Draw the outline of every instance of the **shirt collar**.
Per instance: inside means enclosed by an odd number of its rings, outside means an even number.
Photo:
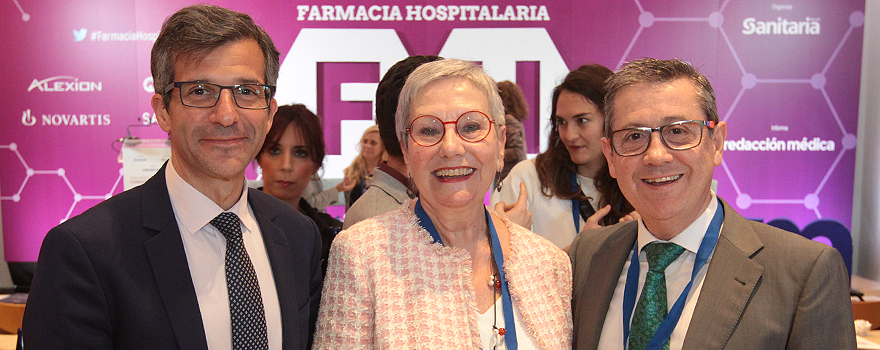
[[[699,217],[694,221],[683,231],[668,241],[679,245],[691,252],[696,254],[714,215],[718,208],[718,204],[715,193],[711,192],[712,199],[707,207]],[[640,218],[638,230],[638,244],[639,252],[646,245],[655,241],[663,242],[650,233]]]
[[[409,185],[409,179],[404,175],[399,172],[395,169],[388,165],[386,161],[379,162],[378,168],[392,177],[405,186]]]
[[[578,173],[576,173],[577,180],[579,185],[582,187],[586,184],[591,185],[588,187],[594,187],[594,179],[584,176]]]
[[[173,160],[169,159],[165,172],[166,182],[173,209],[178,222],[184,227],[189,234],[194,234],[210,223],[211,220],[224,211],[215,202],[193,187],[179,176],[173,165]],[[247,187],[243,182],[241,195],[239,199],[227,212],[231,212],[237,215],[243,223],[243,234],[250,232],[256,232],[256,223],[247,204]],[[213,234],[217,230],[208,230]]]

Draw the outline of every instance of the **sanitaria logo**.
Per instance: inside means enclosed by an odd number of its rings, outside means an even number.
[[[802,21],[790,21],[779,16],[776,21],[759,21],[752,17],[744,19],[742,34],[748,35],[819,35],[821,27],[818,18],[812,18],[808,17]]]

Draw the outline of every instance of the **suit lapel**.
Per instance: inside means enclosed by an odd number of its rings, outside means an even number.
[[[147,253],[160,296],[181,349],[207,349],[207,342],[200,311],[178,225],[175,219],[165,180],[165,165],[157,173],[143,185],[142,210],[144,229],[148,232],[156,232],[155,236],[145,241],[144,246]]]
[[[751,258],[760,251],[763,245],[745,219],[733,210],[726,202],[722,201],[725,212],[725,218],[722,230],[705,278],[701,292],[690,323],[689,329],[699,330],[694,332],[688,331],[682,349],[722,349],[740,320],[754,290],[760,281],[764,269]]]
[[[256,193],[260,190],[249,189],[248,202],[251,206],[262,235],[270,264],[272,269],[275,286],[277,292],[282,319],[282,331],[285,348],[298,342],[295,338],[298,333],[295,328],[297,322],[289,322],[285,318],[294,316],[298,306],[306,303],[298,298],[289,297],[296,295],[297,290],[294,279],[295,275],[290,269],[294,264],[289,242],[282,229],[274,223],[277,212],[273,206],[259,197],[264,193]]]
[[[576,348],[596,349],[598,345],[599,339],[612,298],[624,265],[635,242],[637,234],[637,226],[634,221],[619,229],[611,231],[603,241],[597,242],[596,250],[589,262],[586,272],[575,271],[575,283],[580,284],[588,283],[593,286],[573,286],[573,290],[582,292],[576,298],[574,308],[574,324],[578,326],[574,341]],[[577,276],[586,276],[582,279],[578,279]]]

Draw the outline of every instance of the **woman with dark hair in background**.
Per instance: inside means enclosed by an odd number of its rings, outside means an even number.
[[[577,233],[584,229],[613,224],[623,219],[629,219],[633,209],[621,193],[616,181],[610,176],[606,160],[603,155],[600,141],[604,134],[604,81],[613,73],[610,69],[597,64],[583,65],[567,75],[561,84],[554,89],[552,100],[551,129],[548,149],[531,161],[520,162],[512,169],[500,190],[493,193],[492,204],[502,201],[512,203],[518,199],[521,182],[529,193],[527,207],[532,215],[532,231],[548,239],[561,248],[567,248]]]
[[[505,80],[497,83],[504,108],[506,127],[506,139],[504,153],[504,168],[498,181],[502,181],[516,164],[526,159],[527,152],[524,127],[522,122],[528,117],[529,109],[523,93],[520,87],[513,82]]]
[[[321,232],[323,244],[322,251],[322,267],[326,272],[326,264],[330,246],[335,234],[342,228],[342,223],[329,215],[318,211],[302,198],[303,192],[313,176],[321,167],[325,154],[325,146],[320,118],[301,104],[279,106],[265,141],[256,159],[262,170],[263,176],[263,191],[286,202],[314,221]],[[340,190],[346,186],[345,181],[336,186]]]

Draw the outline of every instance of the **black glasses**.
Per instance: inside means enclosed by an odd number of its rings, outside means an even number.
[[[684,150],[696,147],[701,143],[702,138],[703,126],[710,129],[715,127],[715,122],[711,121],[699,121],[687,120],[676,122],[655,128],[645,127],[635,127],[618,130],[611,132],[611,145],[613,150],[620,156],[633,156],[641,154],[648,150],[651,140],[651,135],[656,131],[660,133],[662,143],[667,147],[673,150]]]
[[[456,134],[464,140],[473,143],[481,141],[487,137],[494,122],[485,114],[479,111],[469,111],[459,116],[456,121],[444,122],[435,116],[427,115],[420,116],[411,122],[410,126],[406,130],[409,134],[411,138],[416,144],[427,147],[432,146],[440,142],[445,134],[445,125],[450,124],[454,124]]]
[[[238,107],[245,109],[251,109],[256,110],[267,109],[275,90],[275,86],[259,84],[243,84],[226,86],[203,82],[173,82],[164,89],[166,93],[174,88],[178,88],[181,103],[185,106],[197,108],[210,108],[215,106],[219,100],[222,90],[229,89],[232,93],[233,99]]]

